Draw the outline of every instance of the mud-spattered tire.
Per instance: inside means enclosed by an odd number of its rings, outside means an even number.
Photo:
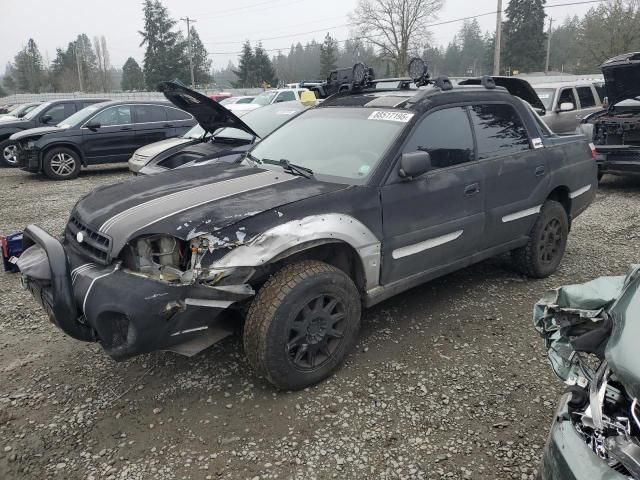
[[[249,309],[244,328],[244,347],[247,358],[252,367],[278,388],[288,390],[297,390],[317,383],[329,376],[342,362],[356,340],[360,325],[361,303],[358,291],[352,280],[341,270],[322,262],[309,260],[285,266],[266,282],[255,297]]]
[[[76,178],[79,174],[81,169],[81,159],[77,152],[71,149],[63,147],[58,147],[47,151],[43,159],[43,170],[46,176],[54,180],[68,180]]]
[[[558,202],[548,199],[543,205],[531,232],[528,244],[511,252],[514,265],[518,271],[532,278],[546,278],[557,270],[563,258],[568,237],[569,225],[567,214],[563,206]]]

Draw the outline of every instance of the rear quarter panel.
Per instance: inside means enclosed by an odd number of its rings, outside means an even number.
[[[594,199],[597,188],[597,165],[591,151],[588,140],[583,135],[568,135],[555,137],[548,139],[545,150],[550,171],[550,193],[558,188],[568,190],[570,203],[571,218],[574,218],[584,211]]]

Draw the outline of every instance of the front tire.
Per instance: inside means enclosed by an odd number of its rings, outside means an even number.
[[[360,325],[361,305],[359,293],[352,280],[342,271],[330,265],[317,261],[303,261],[283,268],[267,281],[255,297],[248,312],[244,329],[244,347],[247,358],[252,367],[280,389],[297,390],[317,383],[329,376],[342,362],[356,340]]]
[[[54,180],[67,180],[76,178],[80,174],[81,164],[79,156],[76,152],[68,148],[61,147],[49,150],[45,155],[43,161],[43,170],[46,176]]]
[[[543,205],[532,230],[527,245],[512,251],[512,258],[517,269],[522,273],[533,278],[545,278],[557,271],[565,252],[569,228],[567,213],[562,205],[558,201],[547,200]]]
[[[17,143],[8,139],[0,143],[0,165],[4,167],[17,167]]]

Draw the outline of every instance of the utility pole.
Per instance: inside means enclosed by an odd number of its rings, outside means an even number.
[[[553,18],[549,17],[549,26],[548,41],[546,57],[545,72],[545,74],[548,74],[549,70],[550,55],[551,41],[552,30]]]
[[[493,75],[495,76],[500,75],[500,69],[501,47],[502,13],[502,0],[498,0],[497,14],[496,27],[495,42],[494,57],[494,62]]]
[[[193,59],[191,42],[190,27],[190,23],[196,23],[196,20],[189,18],[187,15],[186,17],[179,19],[186,22],[187,26],[187,33],[188,51],[190,67],[191,86],[193,90],[195,87],[194,74]]]
[[[76,41],[74,48],[76,59],[78,76],[79,84],[79,89],[82,93],[83,92],[82,69],[82,65],[79,54],[78,49],[78,42]]]

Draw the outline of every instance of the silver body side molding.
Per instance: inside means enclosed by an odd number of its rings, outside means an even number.
[[[502,217],[502,222],[505,223],[509,222],[530,216],[536,214],[540,212],[542,206],[541,205],[534,207],[523,210],[506,215]]]
[[[590,184],[574,191],[569,193],[569,198],[573,199],[587,192],[591,189],[591,184]]]
[[[448,234],[433,238],[411,245],[399,248],[393,251],[392,254],[393,259],[398,259],[419,253],[425,250],[433,248],[455,240],[459,238],[463,234],[463,230],[457,230],[459,231],[452,232]]]

